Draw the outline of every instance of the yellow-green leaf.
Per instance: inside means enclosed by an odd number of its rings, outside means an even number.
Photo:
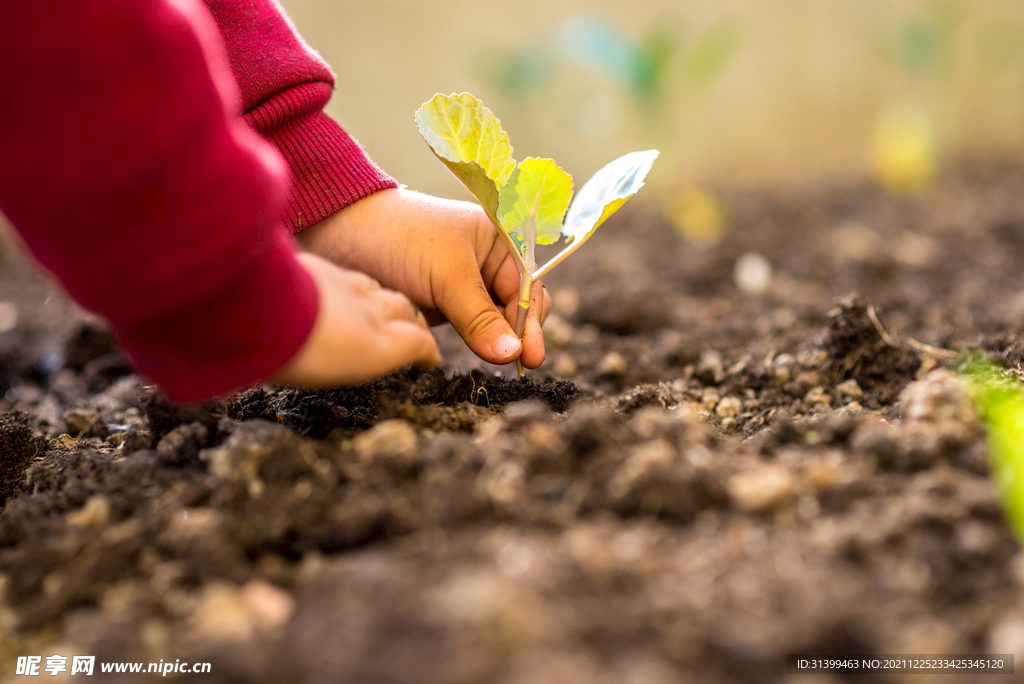
[[[499,223],[509,234],[520,239],[523,244],[550,244],[558,240],[562,227],[562,223],[572,195],[573,179],[551,159],[527,158],[514,170],[505,186],[501,190],[497,215]]]
[[[618,209],[643,186],[645,178],[659,154],[656,149],[629,153],[611,162],[602,168],[589,180],[581,188],[568,211],[562,233],[566,237],[567,243],[582,242],[589,238],[593,231]]]
[[[437,94],[416,112],[416,122],[420,133],[436,155],[479,201],[493,220],[496,216],[500,191],[516,166],[508,136],[493,113],[469,93],[448,95]]]
[[[987,426],[990,466],[1003,509],[1020,542],[1024,545],[1024,392],[1018,382],[1002,375],[997,369],[986,362],[975,359],[969,374],[974,383],[976,401],[982,410]]]

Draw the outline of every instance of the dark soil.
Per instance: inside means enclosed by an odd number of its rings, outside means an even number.
[[[799,191],[722,188],[735,228],[714,246],[685,242],[644,205],[631,206],[547,280],[557,306],[546,327],[548,362],[523,383],[477,362],[450,331],[438,330],[447,359],[442,371],[405,370],[364,386],[315,392],[257,387],[209,406],[174,407],[135,376],[101,326],[77,314],[9,253],[0,272],[1,300],[17,307],[18,323],[0,336],[0,679],[12,678],[17,655],[92,654],[102,661],[210,661],[204,682],[671,683],[784,682],[788,653],[929,654],[1013,653],[1024,659],[1024,556],[1002,517],[989,475],[983,431],[966,389],[949,370],[957,351],[975,347],[1014,367],[1024,359],[1024,194],[1024,168],[966,163],[916,202],[894,202],[865,185]],[[742,294],[732,278],[736,259],[749,251],[766,256],[776,270],[767,291]],[[813,683],[902,681],[893,675],[798,676]],[[929,682],[975,682],[978,675],[932,675]],[[985,675],[985,682],[1010,682],[1009,675]]]

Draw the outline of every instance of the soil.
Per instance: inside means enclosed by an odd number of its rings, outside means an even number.
[[[195,681],[448,683],[784,682],[786,654],[1014,654],[1024,658],[1024,557],[1001,513],[989,474],[983,429],[964,385],[952,371],[959,351],[975,347],[1014,367],[1024,359],[1024,198],[1021,166],[964,161],[918,201],[893,201],[864,183],[804,189],[720,188],[734,228],[716,245],[687,242],[638,200],[547,279],[556,307],[547,324],[548,362],[523,383],[475,360],[452,332],[438,329],[447,363],[436,371],[405,370],[365,386],[318,392],[257,387],[208,406],[173,406],[133,373],[101,326],[74,309],[8,251],[0,275],[4,304],[19,316],[0,336],[0,678],[13,680],[17,655],[92,654],[100,661],[209,662],[212,670]],[[768,289],[754,295],[738,290],[733,270],[741,254],[760,253],[775,267]],[[797,676],[807,683],[904,681],[894,674]],[[973,682],[978,675],[929,676],[929,682]],[[985,675],[992,684],[1012,681],[1012,675]]]

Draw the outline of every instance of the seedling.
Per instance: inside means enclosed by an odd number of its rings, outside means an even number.
[[[1003,509],[1019,541],[1024,545],[1024,390],[1019,383],[982,357],[968,358],[964,365],[968,377],[973,383],[976,402],[986,422],[991,470],[1001,501]]]
[[[607,164],[585,183],[571,204],[573,179],[551,159],[528,158],[518,164],[513,158],[508,136],[493,113],[471,94],[436,95],[415,113],[418,130],[434,153],[477,199],[509,249],[520,276],[519,299],[514,332],[522,339],[529,310],[531,285],[585,243],[597,228],[643,186],[643,181],[660,152],[652,150],[629,153]],[[561,236],[565,236],[565,247],[546,264],[537,265],[535,246],[554,244]],[[516,362],[520,379],[524,374],[521,359]]]

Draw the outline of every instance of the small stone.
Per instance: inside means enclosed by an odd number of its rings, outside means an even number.
[[[92,413],[78,409],[73,409],[66,412],[63,417],[64,423],[69,433],[77,435],[86,431],[96,420],[96,415]]]
[[[959,435],[966,439],[981,433],[981,423],[967,383],[947,369],[939,369],[931,372],[923,380],[912,382],[905,388],[900,397],[902,418],[909,423],[929,425],[941,428],[944,432]]]
[[[617,352],[610,352],[602,358],[597,367],[597,371],[599,375],[612,376],[620,376],[624,374],[627,368],[626,360]]]
[[[798,398],[805,396],[810,390],[821,385],[823,380],[821,374],[816,371],[800,371],[791,382],[785,384],[783,389],[791,396]]]
[[[819,386],[814,388],[807,392],[803,399],[805,403],[811,406],[831,406],[833,397],[825,391],[823,387]]]
[[[888,255],[885,243],[881,236],[869,227],[860,223],[850,221],[842,224],[836,228],[832,234],[833,243],[836,249],[836,254],[845,259],[867,263],[878,263],[884,261]]]
[[[767,291],[771,284],[773,275],[773,269],[771,263],[763,255],[753,252],[744,254],[736,261],[733,272],[733,278],[737,287],[742,293],[753,296],[762,294]]]
[[[254,579],[247,582],[241,589],[241,600],[256,629],[260,631],[271,631],[279,629],[288,623],[295,611],[295,600],[289,592],[261,579]]]
[[[720,422],[721,426],[724,431],[731,431],[738,425],[738,421],[736,417],[728,416],[723,418],[722,418]]]
[[[702,393],[701,398],[701,408],[709,413],[714,411],[720,399],[720,395],[717,389],[713,388],[705,388]]]
[[[552,312],[544,322],[543,329],[545,340],[549,342],[556,347],[566,347],[572,343],[575,335],[575,331],[572,325],[560,316]]]
[[[48,448],[53,449],[60,449],[73,450],[77,448],[78,444],[77,440],[68,434],[64,433],[53,439],[48,442]]]
[[[576,342],[581,345],[591,345],[597,342],[600,338],[600,330],[595,324],[585,324],[576,329]]]
[[[786,502],[792,497],[794,490],[794,480],[789,471],[779,466],[762,466],[749,470],[743,471],[732,476],[727,482],[726,489],[730,498],[736,506],[742,510],[754,512],[769,509]]]
[[[418,437],[415,429],[409,422],[399,419],[390,419],[381,422],[356,436],[353,440],[353,448],[361,460],[369,461],[382,456],[389,457],[409,457],[415,454],[418,448]]]
[[[574,376],[579,372],[579,367],[577,363],[571,355],[564,353],[556,357],[552,370],[555,376],[568,377]]]
[[[706,385],[720,383],[724,377],[724,360],[721,353],[715,350],[706,350],[700,353],[699,359],[695,369],[695,375]]]
[[[991,629],[988,636],[988,647],[986,652],[994,654],[1014,654],[1019,658],[1024,651],[1024,618],[1016,616],[1011,613],[995,624]]]
[[[83,507],[68,514],[67,518],[70,525],[78,527],[103,527],[109,521],[110,515],[110,504],[107,498],[101,495],[95,495],[88,498]]]
[[[560,452],[565,449],[566,443],[559,433],[551,425],[544,423],[536,422],[528,425],[525,430],[525,438],[532,444],[544,450],[551,452]]]
[[[976,520],[969,519],[955,525],[953,538],[957,550],[968,556],[986,556],[999,546],[1000,536],[989,526]]]
[[[836,485],[840,479],[838,469],[835,465],[824,459],[816,459],[809,462],[805,467],[805,477],[818,494],[825,494],[832,490]]]
[[[719,401],[714,413],[721,418],[736,418],[742,411],[743,406],[741,400],[732,396],[727,396]]]
[[[579,292],[575,288],[569,287],[564,287],[554,291],[551,296],[553,309],[564,316],[571,316],[577,312],[581,303],[581,298]]]
[[[790,366],[786,365],[777,365],[772,367],[772,373],[775,380],[780,384],[785,384],[791,381],[792,377],[792,370]]]
[[[941,252],[939,244],[932,238],[906,230],[897,239],[892,247],[891,253],[896,260],[908,266],[915,268],[929,268],[935,264]]]
[[[828,353],[822,349],[812,349],[798,352],[796,356],[796,360],[799,365],[808,368],[817,368],[824,364],[828,359]]]
[[[535,421],[549,421],[551,417],[551,407],[541,399],[535,398],[519,401],[508,404],[504,411],[504,415],[507,422],[514,427]]]
[[[864,393],[856,380],[852,379],[845,381],[836,386],[836,391],[839,396],[844,399],[849,399],[853,401],[859,401],[862,397]]]
[[[191,625],[201,639],[207,639],[214,642],[242,641],[252,638],[255,626],[253,619],[246,607],[240,591],[234,586],[215,580],[204,587],[198,604],[191,617]]]

